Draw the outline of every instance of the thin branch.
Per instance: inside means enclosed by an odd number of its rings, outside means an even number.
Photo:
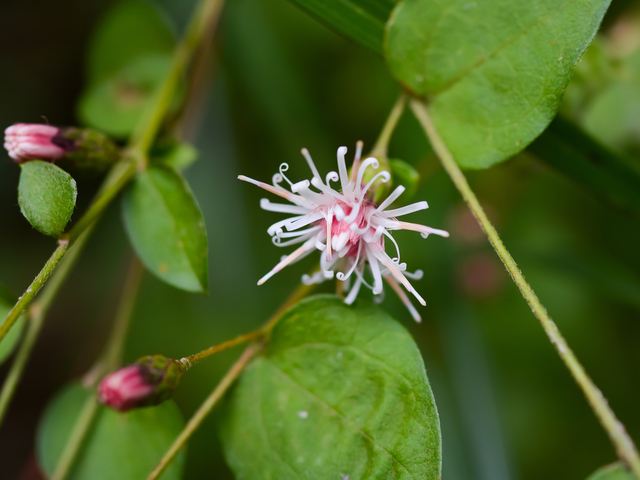
[[[174,459],[178,453],[184,446],[187,441],[198,428],[249,362],[263,347],[261,344],[253,344],[247,348],[221,381],[192,417],[182,432],[177,438],[163,457],[158,465],[148,477],[147,480],[153,480],[158,479]]]
[[[597,417],[607,433],[621,459],[625,460],[637,478],[640,479],[640,456],[633,441],[627,433],[625,427],[618,419],[601,392],[586,372],[533,290],[527,282],[512,256],[507,250],[494,227],[489,220],[463,174],[436,129],[430,117],[426,106],[418,100],[411,100],[410,106],[421,124],[442,164],[472,212],[535,315],[539,320],[545,332],[586,397]]]

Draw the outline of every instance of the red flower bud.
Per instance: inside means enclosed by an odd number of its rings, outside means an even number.
[[[183,367],[178,361],[159,355],[142,357],[135,363],[106,376],[98,386],[98,398],[100,402],[115,410],[124,411],[158,404],[170,398],[173,392],[178,385],[184,371]]]
[[[55,160],[59,159],[66,155],[70,148],[73,149],[73,145],[69,145],[69,141],[65,138],[59,135],[60,128],[47,125],[39,124],[22,124],[18,123],[8,127],[5,131],[5,141],[4,146],[7,150],[10,157],[18,163],[36,159]]]

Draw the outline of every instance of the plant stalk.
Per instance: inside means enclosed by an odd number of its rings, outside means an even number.
[[[625,427],[618,419],[601,392],[587,373],[571,349],[524,276],[488,218],[462,172],[437,131],[425,105],[417,100],[411,100],[410,106],[423,128],[442,164],[487,236],[490,242],[542,326],[547,335],[584,394],[597,417],[607,433],[618,454],[629,466],[636,477],[640,480],[640,456],[633,441],[627,433]]]
[[[174,459],[190,437],[198,428],[204,420],[254,356],[263,348],[263,344],[253,344],[248,347],[239,358],[205,401],[196,412],[183,430],[163,457],[157,466],[148,477],[147,480],[153,480],[158,479]]]
[[[54,299],[78,258],[88,239],[93,228],[89,228],[84,234],[80,236],[63,260],[42,292],[38,300],[31,305],[27,320],[27,330],[19,348],[8,375],[5,380],[0,393],[0,426],[18,384],[19,380],[40,332],[45,317]]]
[[[392,108],[392,109],[370,154],[371,156],[385,158],[387,157],[389,142],[400,118],[405,108],[407,99],[405,94],[401,94]]]
[[[101,373],[113,370],[121,363],[121,358],[125,340],[144,272],[144,268],[138,259],[133,257],[123,288],[115,316],[115,320],[109,341],[106,346],[103,358],[99,360]],[[64,480],[68,476],[81,449],[84,441],[98,412],[99,405],[94,390],[86,401],[66,443],[51,480]],[[99,379],[102,375],[95,375]]]

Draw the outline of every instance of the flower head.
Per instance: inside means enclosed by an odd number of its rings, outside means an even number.
[[[126,411],[136,408],[158,404],[170,398],[173,392],[178,385],[184,371],[182,366],[178,361],[159,355],[141,357],[136,363],[120,369],[104,378],[98,388],[98,398],[100,402],[118,411]]]
[[[273,176],[273,184],[263,183],[241,175],[239,179],[256,185],[289,201],[292,205],[273,203],[266,199],[261,199],[261,207],[265,210],[294,215],[271,225],[268,230],[274,244],[283,247],[302,243],[294,252],[284,258],[267,274],[258,281],[259,286],[287,266],[317,250],[321,251],[320,270],[312,275],[304,275],[301,280],[306,284],[320,283],[328,279],[336,278],[344,283],[345,303],[352,304],[363,285],[371,289],[375,295],[383,294],[383,279],[387,282],[403,301],[416,321],[420,321],[420,316],[399,284],[401,284],[423,305],[427,304],[407,279],[420,279],[423,271],[407,272],[405,263],[401,263],[399,248],[391,232],[397,230],[409,230],[418,232],[425,238],[432,234],[448,237],[448,232],[417,224],[398,221],[398,217],[428,208],[428,204],[424,201],[393,209],[387,209],[404,191],[404,187],[399,186],[379,205],[374,203],[370,188],[378,179],[386,183],[391,177],[389,172],[383,170],[372,176],[366,184],[363,180],[368,168],[379,169],[379,161],[372,156],[361,161],[362,143],[358,141],[351,176],[348,172],[345,159],[347,147],[340,147],[337,152],[338,172],[329,172],[323,181],[308,151],[303,148],[302,153],[312,172],[312,179],[293,183],[284,174],[288,169],[288,164],[282,164],[278,173]],[[392,257],[385,251],[385,241],[392,242],[396,254]],[[331,187],[331,183],[340,181],[340,191]],[[281,184],[286,181],[290,189],[284,188]]]

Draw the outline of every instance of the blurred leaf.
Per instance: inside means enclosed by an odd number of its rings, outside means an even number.
[[[603,467],[592,474],[587,480],[637,480],[635,476],[627,470],[620,462]]]
[[[153,162],[160,162],[172,168],[177,171],[181,171],[187,168],[197,160],[198,156],[198,150],[191,144],[181,142],[174,140],[172,140],[164,144],[156,145],[150,155]]]
[[[6,336],[0,343],[0,365],[11,355],[17,344],[24,326],[24,315],[22,315],[11,329]],[[0,320],[4,320],[18,299],[18,298],[2,285],[0,285]]]
[[[391,170],[394,186],[401,185],[405,187],[404,200],[410,200],[416,193],[420,179],[420,175],[414,167],[405,161],[398,159],[389,159],[389,165]]]
[[[585,133],[578,127],[559,115],[551,124],[547,131],[529,146],[528,150],[536,155],[539,159],[605,198],[614,204],[640,215],[640,165],[633,161],[612,152]]]
[[[157,54],[136,58],[104,81],[91,85],[83,92],[78,105],[78,114],[84,123],[94,128],[99,129],[115,137],[124,138],[132,132],[148,104],[153,98],[155,91],[169,70],[171,62],[171,56],[167,54]]]
[[[90,84],[101,82],[108,79],[139,58],[155,54],[171,54],[175,43],[175,39],[172,28],[168,21],[158,8],[148,1],[134,0],[128,0],[119,3],[105,14],[94,33],[87,55],[87,77]]]
[[[124,195],[123,202],[124,221],[131,242],[140,259],[151,272],[169,284],[188,291],[206,293],[208,282],[207,249],[207,236],[204,221],[199,207],[186,181],[177,173],[169,168],[160,166],[153,166],[137,176]]]
[[[429,100],[431,115],[437,128],[459,165],[470,168],[485,168],[508,158],[520,151],[544,130],[555,115],[574,67],[596,32],[610,0],[596,0],[589,2],[557,1],[515,2],[511,0],[486,0],[474,2],[456,0],[445,4],[426,0],[406,0],[395,9],[387,27],[385,52],[392,74],[407,88],[416,94]]]
[[[341,479],[402,478],[438,479],[441,471],[441,444],[438,414],[418,348],[406,330],[378,307],[363,302],[354,307],[347,306],[337,297],[322,295],[303,301],[284,315],[275,329],[265,355],[255,360],[242,376],[232,395],[222,418],[221,431],[226,457],[237,478],[250,480],[279,479]]]
[[[291,0],[333,29],[342,34],[357,41],[367,48],[379,54],[382,54],[382,39],[384,26],[398,0]]]
[[[184,422],[181,414],[173,401],[169,401],[159,406],[139,409],[126,413],[119,413],[101,406],[99,409],[88,437],[83,443],[81,454],[74,466],[68,480],[138,480],[146,478],[160,460],[184,427]],[[40,423],[37,434],[37,453],[40,466],[48,476],[52,475],[75,423],[88,397],[93,394],[78,384],[72,384],[55,397],[48,407]],[[162,477],[163,480],[182,479],[185,452],[181,452]]]
[[[18,199],[22,214],[36,230],[47,235],[56,236],[62,233],[70,219],[75,207],[77,192],[76,182],[70,175],[52,163],[37,160],[21,164],[21,171],[18,189]]]

